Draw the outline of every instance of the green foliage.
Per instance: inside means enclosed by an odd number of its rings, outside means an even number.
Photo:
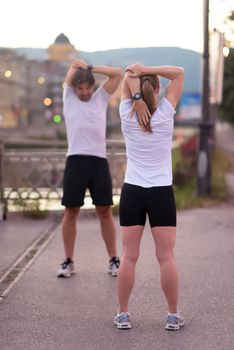
[[[173,150],[173,175],[174,185],[181,188],[193,179],[196,175],[196,165],[197,143],[197,134],[196,134],[190,138],[182,144],[181,144],[179,148]]]
[[[39,199],[24,199],[20,198],[22,199],[15,199],[14,201],[14,205],[18,211],[22,211],[25,216],[35,219],[42,219],[47,217],[48,215],[48,210],[42,210],[40,207],[40,203]]]
[[[217,198],[217,199],[225,201],[228,197],[229,193],[228,192],[228,187],[225,178],[225,174],[230,171],[231,167],[231,161],[230,159],[222,149],[217,149],[214,154],[213,156],[212,163],[212,170],[213,174],[212,179],[212,184],[211,182],[212,187],[213,197]]]
[[[65,130],[57,130],[56,133],[56,139],[64,141],[67,141],[67,137],[66,132]]]
[[[230,170],[231,166],[231,162],[229,158],[225,152],[220,149],[216,149],[213,155],[212,160],[212,175],[211,184],[212,192],[209,197],[198,197],[196,194],[196,165],[190,167],[190,173],[194,175],[184,178],[184,183],[175,185],[175,194],[176,204],[178,209],[184,209],[196,207],[203,207],[207,206],[216,205],[223,202],[227,200],[229,195],[228,191],[228,187],[225,178],[226,173]],[[177,164],[173,165],[178,168],[186,169],[186,160],[178,157],[178,151],[174,151],[176,152]]]
[[[224,75],[223,96],[223,101],[220,108],[220,114],[223,119],[233,124],[234,124],[234,49],[230,49],[230,51],[229,55],[225,60],[224,71]]]

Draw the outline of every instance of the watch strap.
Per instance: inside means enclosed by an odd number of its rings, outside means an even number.
[[[134,100],[140,100],[142,98],[142,94],[139,92],[138,92],[134,94],[132,98]]]

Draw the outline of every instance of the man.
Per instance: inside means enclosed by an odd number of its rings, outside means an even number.
[[[112,276],[116,276],[120,261],[117,256],[116,247],[116,235],[114,223],[112,215],[112,183],[108,163],[106,157],[106,113],[110,96],[115,92],[122,78],[122,71],[120,68],[104,66],[98,66],[94,67],[87,64],[84,60],[80,59],[72,63],[69,69],[66,77],[63,98],[64,105],[63,110],[67,132],[68,148],[66,164],[64,175],[63,192],[62,204],[65,206],[64,216],[62,222],[62,231],[66,258],[59,269],[57,277],[70,277],[75,271],[73,259],[74,249],[76,234],[76,222],[80,208],[84,204],[84,200],[86,189],[89,189],[90,194],[98,216],[100,220],[102,236],[109,256],[109,271]],[[95,91],[95,81],[93,73],[103,74],[108,77],[101,86]]]

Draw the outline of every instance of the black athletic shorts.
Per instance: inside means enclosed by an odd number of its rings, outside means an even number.
[[[99,206],[108,206],[113,204],[112,197],[112,182],[107,159],[95,156],[77,155],[72,155],[67,157],[63,182],[63,192],[62,205],[69,207],[81,207],[84,203],[84,199],[86,190],[89,189],[90,194],[94,205]]]
[[[148,214],[148,216],[151,227],[162,226],[176,226],[176,208],[174,196],[173,187],[172,186],[168,186],[145,188],[138,186],[124,183],[121,194],[119,211],[120,213],[120,226],[131,226],[138,225],[145,226],[146,218]]]

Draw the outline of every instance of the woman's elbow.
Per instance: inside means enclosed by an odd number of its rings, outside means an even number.
[[[179,69],[178,73],[183,76],[184,76],[184,68],[182,67],[178,67],[178,71]]]

